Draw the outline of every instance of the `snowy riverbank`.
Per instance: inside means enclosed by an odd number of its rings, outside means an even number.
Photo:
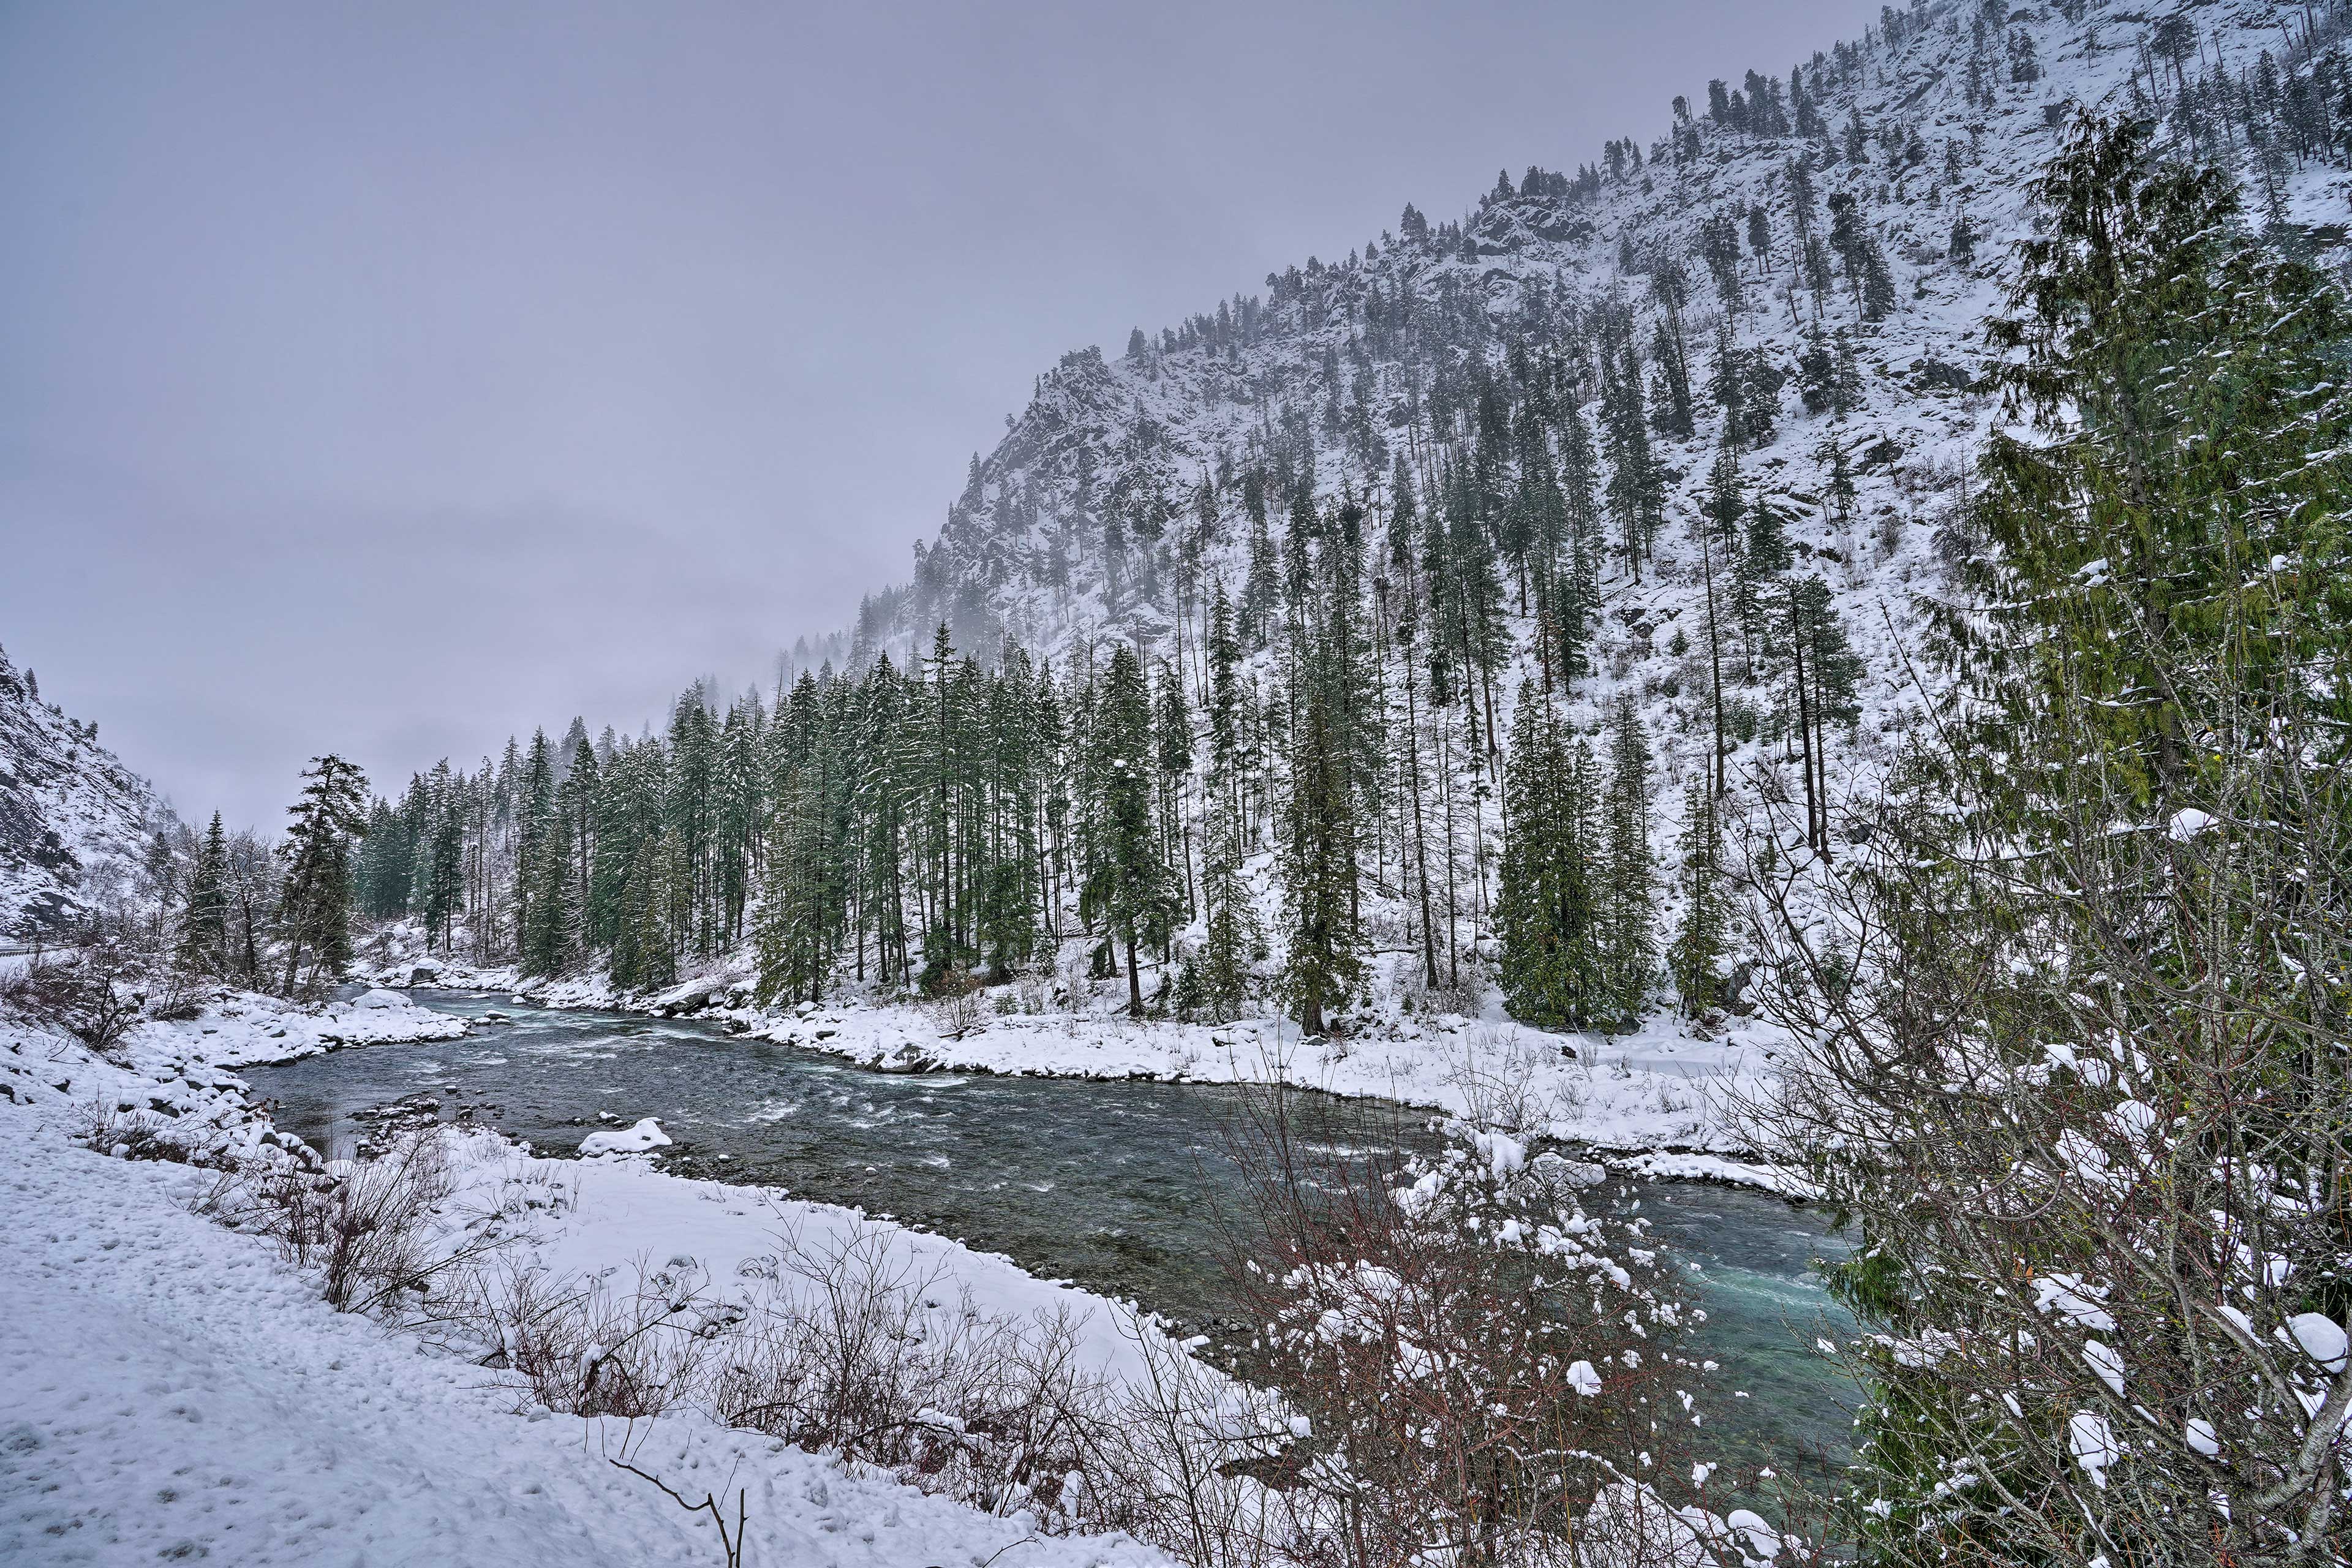
[[[633,1462],[692,1497],[731,1487],[745,1490],[751,1562],[856,1564],[1145,1564],[1165,1560],[1120,1537],[1034,1538],[1023,1515],[997,1518],[676,1408],[648,1426],[551,1414],[514,1380],[368,1315],[336,1313],[269,1243],[191,1213],[218,1184],[215,1170],[120,1157],[76,1143],[101,1115],[113,1119],[100,1145],[140,1124],[231,1157],[257,1155],[278,1140],[223,1066],[268,1043],[324,1046],[260,1003],[183,1024],[144,1026],[114,1064],[60,1037],[0,1022],[0,1202],[16,1219],[11,1267],[0,1272],[0,1373],[13,1393],[0,1428],[0,1559],[124,1563],[202,1555],[245,1564],[317,1562],[705,1563],[719,1560],[714,1529],[605,1458],[626,1436]],[[781,1232],[819,1247],[860,1226],[853,1212],[665,1175],[639,1160],[542,1163],[488,1133],[448,1133],[452,1226],[503,1214],[515,1232],[499,1267],[554,1279],[629,1280],[644,1269],[687,1277],[719,1307],[772,1271]],[[1111,1371],[1130,1350],[1111,1305],[940,1238],[878,1227],[895,1258],[1000,1313],[1063,1312],[1078,1322],[1082,1352]],[[457,1022],[416,1008],[378,1005],[332,1013],[330,1029],[380,1013],[374,1038]]]
[[[1111,1010],[1023,1013],[1014,987],[982,994],[961,1013],[939,1005],[845,1001],[786,1008],[757,1006],[746,970],[724,965],[661,993],[619,994],[599,977],[527,982],[511,970],[398,961],[367,971],[374,984],[499,991],[543,1006],[699,1017],[753,1037],[819,1051],[886,1072],[944,1071],[1204,1083],[1283,1082],[1341,1096],[1377,1098],[1584,1147],[1630,1173],[1729,1182],[1800,1198],[1811,1193],[1801,1175],[1760,1161],[1741,1125],[1740,1106],[1768,1092],[1785,1037],[1764,1020],[1732,1017],[1710,1036],[1669,1015],[1652,1015],[1632,1034],[1549,1033],[1502,1017],[1388,1018],[1353,1037],[1302,1040],[1293,1024],[1262,1017],[1223,1026],[1128,1018]]]

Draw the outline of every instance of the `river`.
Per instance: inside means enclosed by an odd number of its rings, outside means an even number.
[[[355,1115],[423,1092],[530,1144],[543,1155],[571,1155],[589,1131],[655,1115],[676,1142],[662,1163],[678,1173],[782,1188],[801,1198],[856,1205],[1008,1256],[1030,1271],[1139,1302],[1181,1321],[1213,1328],[1220,1305],[1218,1204],[1237,1195],[1240,1177],[1224,1150],[1244,1091],[1221,1086],[940,1073],[884,1075],[814,1051],[734,1036],[712,1024],[616,1014],[542,1010],[499,998],[418,991],[416,1002],[478,1022],[462,1040],[347,1049],[243,1074],[285,1130],[335,1153],[349,1153],[366,1127]],[[1692,1348],[1723,1365],[1714,1406],[1730,1447],[1748,1457],[1842,1456],[1850,1446],[1853,1386],[1811,1348],[1822,1320],[1851,1326],[1811,1274],[1812,1260],[1843,1251],[1817,1212],[1759,1193],[1690,1181],[1612,1181],[1594,1200],[1648,1217],[1660,1247],[1681,1265],[1708,1318]],[[1342,1136],[1430,1142],[1427,1114],[1380,1104],[1331,1105],[1333,1115],[1359,1124]]]

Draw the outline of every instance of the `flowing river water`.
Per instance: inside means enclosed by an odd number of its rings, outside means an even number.
[[[478,1022],[461,1040],[349,1049],[244,1073],[257,1097],[275,1102],[278,1125],[329,1152],[348,1154],[366,1127],[360,1114],[425,1092],[529,1143],[542,1155],[570,1155],[588,1131],[655,1115],[677,1144],[662,1153],[666,1169],[785,1190],[801,1198],[856,1205],[1008,1256],[1031,1272],[1134,1300],[1179,1321],[1213,1328],[1220,1310],[1220,1206],[1239,1195],[1240,1174],[1225,1152],[1243,1092],[1221,1086],[950,1073],[882,1074],[815,1051],[730,1035],[711,1023],[534,1008],[499,998],[418,991],[418,1003]],[[1783,1464],[1847,1452],[1856,1389],[1812,1347],[1823,1320],[1851,1326],[1812,1274],[1813,1260],[1844,1251],[1817,1212],[1758,1192],[1693,1182],[1612,1180],[1587,1200],[1648,1217],[1655,1243],[1685,1271],[1687,1287],[1709,1315],[1690,1348],[1722,1365],[1711,1402],[1728,1458]],[[1361,1127],[1387,1129],[1406,1142],[1432,1142],[1425,1112],[1370,1106]]]

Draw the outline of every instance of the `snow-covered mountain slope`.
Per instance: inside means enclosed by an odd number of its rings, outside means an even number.
[[[85,725],[42,700],[29,673],[17,670],[0,651],[0,946],[65,929],[93,913],[112,907],[131,892],[146,847],[169,813],[151,785],[98,743],[96,725]]]
[[[1793,382],[1780,392],[1777,436],[1743,457],[1744,474],[1790,513],[1791,544],[1836,591],[1885,710],[1900,686],[1913,598],[1938,579],[1938,557],[1972,547],[1953,522],[1972,452],[1994,416],[1992,400],[1969,390],[1982,370],[1981,321],[2000,302],[1999,269],[2029,225],[2025,190],[2072,102],[2158,116],[2168,142],[2235,167],[2255,218],[2288,216],[2323,246],[2342,243],[2348,179],[2340,156],[2264,155],[2231,122],[2270,76],[2273,139],[2309,134],[2310,102],[2339,92],[2345,6],[2207,1],[2140,9],[2109,0],[2011,8],[2002,0],[1940,0],[1887,11],[1868,36],[1722,93],[1719,120],[1700,90],[1652,144],[1612,143],[1601,164],[1502,181],[1458,220],[1433,225],[1414,212],[1356,253],[1268,275],[1264,296],[1235,296],[1113,359],[1092,348],[1066,353],[971,479],[907,585],[869,599],[847,652],[916,657],[944,621],[961,647],[988,655],[1003,634],[1054,654],[1105,631],[1141,637],[1162,657],[1195,637],[1211,579],[1237,594],[1247,571],[1242,474],[1309,472],[1327,500],[1350,492],[1378,510],[1394,454],[1405,453],[1423,480],[1475,436],[1470,383],[1553,354],[1575,361],[1603,314],[1630,310],[1633,340],[1654,371],[1656,258],[1678,258],[1691,279],[1681,323],[1699,416],[1691,435],[1654,437],[1671,480],[1660,571],[1638,584],[1614,562],[1595,662],[1651,695],[1679,683],[1667,623],[1691,628],[1696,553],[1686,539],[1723,428],[1705,385],[1719,332],[1790,373],[1814,330],[1852,331],[1862,405],[1843,417],[1805,413]],[[1792,231],[1791,161],[1801,161],[1815,188],[1809,220],[1825,239],[1832,200],[1851,195],[1891,268],[1896,304],[1884,321],[1862,326],[1841,269],[1827,299],[1815,299]],[[1739,306],[1711,289],[1701,226],[1735,225]],[[1842,526],[1829,521],[1827,440],[1847,452],[1857,493]],[[1747,225],[1759,209],[1769,237],[1759,256]]]

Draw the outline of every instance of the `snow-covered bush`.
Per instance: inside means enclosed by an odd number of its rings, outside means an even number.
[[[422,1293],[489,1251],[494,1242],[454,1240],[445,1235],[438,1208],[455,1189],[447,1147],[438,1127],[403,1131],[376,1157],[326,1164],[273,1149],[254,1155],[238,1173],[233,1192],[212,1195],[207,1205],[223,1222],[271,1237],[296,1268],[317,1270],[322,1295],[337,1310],[362,1311],[388,1308]]]
[[[218,1127],[208,1121],[186,1129],[150,1110],[100,1100],[86,1106],[71,1134],[74,1141],[95,1152],[121,1159],[154,1161],[220,1169],[229,1168],[233,1157]]]
[[[486,1361],[539,1405],[565,1414],[635,1420],[654,1418],[698,1394],[712,1336],[709,1326],[725,1320],[705,1298],[698,1280],[640,1268],[631,1291],[609,1291],[600,1280],[557,1278],[537,1268],[505,1267],[482,1270],[468,1279],[463,1314],[489,1350]]]
[[[62,954],[36,954],[26,965],[0,973],[0,1005],[36,1024],[66,1031],[101,1056],[111,1057],[131,1026],[140,1020],[146,999],[131,958],[119,943],[100,940]]]
[[[1379,1138],[1309,1135],[1282,1096],[1272,1096],[1236,1143],[1252,1201],[1236,1227],[1231,1274],[1253,1330],[1243,1365],[1280,1389],[1298,1419],[1279,1467],[1288,1533],[1280,1545],[1288,1560],[1355,1565],[1414,1561],[1570,1561],[1595,1501],[1622,1482],[1652,1495],[1683,1468],[1698,1370],[1677,1353],[1685,1330],[1704,1316],[1676,1298],[1638,1223],[1586,1214],[1569,1163],[1528,1151],[1508,1133],[1477,1132],[1433,1159],[1382,1160],[1355,1152]],[[1625,1563],[1676,1560],[1634,1554]]]

